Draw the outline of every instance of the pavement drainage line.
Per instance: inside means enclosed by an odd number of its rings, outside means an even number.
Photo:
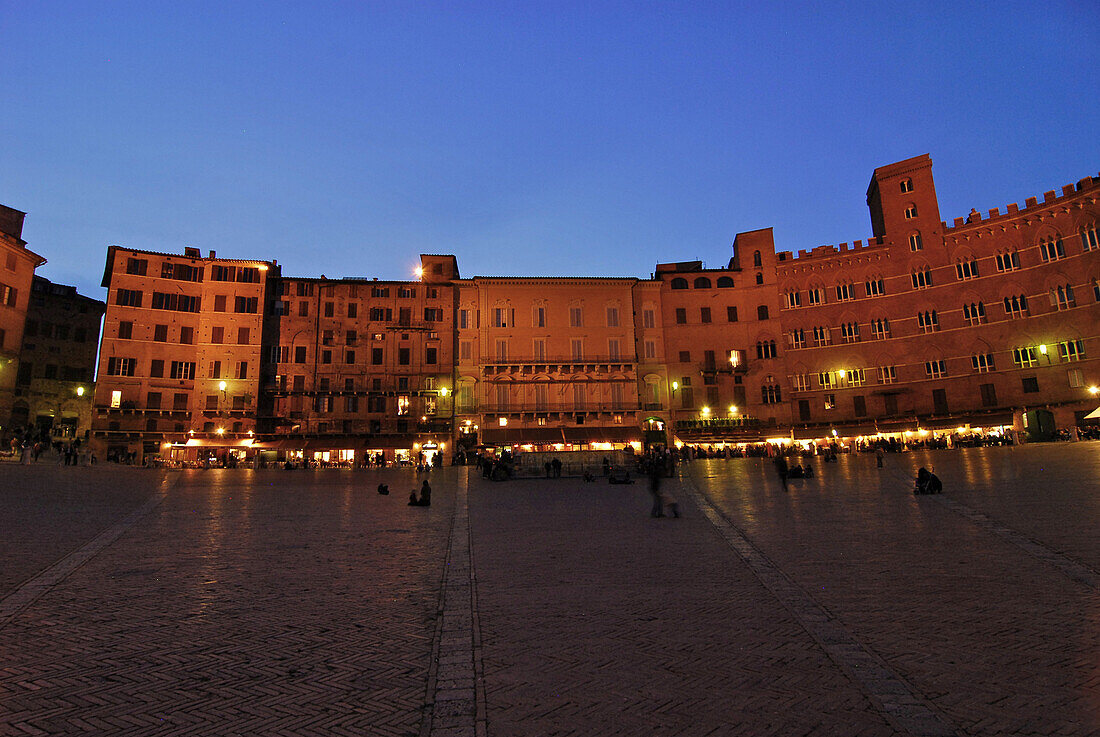
[[[859,684],[882,715],[894,728],[914,737],[946,737],[958,734],[952,725],[918,692],[896,673],[878,656],[859,642],[847,629],[809,594],[791,579],[774,563],[696,487],[690,477],[682,476],[682,481],[688,493],[720,535],[745,562],[760,581],[796,619],[833,661],[845,671]]]
[[[32,604],[118,538],[161,503],[175,484],[179,476],[165,476],[157,492],[122,520],[99,534],[80,548],[70,553],[51,566],[25,582],[12,592],[0,600],[0,629],[9,624],[19,612]]]
[[[455,502],[433,652],[433,660],[429,674],[425,712],[420,731],[421,737],[484,737],[486,728],[484,687],[482,681],[481,644],[476,615],[476,594],[471,555],[468,501],[468,479],[462,479],[456,487]]]
[[[943,495],[934,495],[932,499],[943,506],[955,512],[991,534],[1000,538],[1032,556],[1057,568],[1069,578],[1095,590],[1100,590],[1100,573],[1064,554],[1060,553],[1012,528],[958,501]]]

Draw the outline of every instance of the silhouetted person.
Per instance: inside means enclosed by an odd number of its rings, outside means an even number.
[[[774,463],[777,472],[781,481],[783,489],[786,491],[788,488],[788,475],[789,473],[788,464],[784,456],[780,454],[776,456]]]
[[[562,463],[558,457],[554,457],[551,462],[552,469],[553,473],[553,478],[560,478],[561,476]]]
[[[664,517],[663,504],[660,488],[664,470],[655,458],[650,464],[648,471],[649,483],[648,487],[653,499],[653,505],[651,511],[651,517]]]

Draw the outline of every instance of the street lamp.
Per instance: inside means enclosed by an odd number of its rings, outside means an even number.
[[[1093,396],[1097,396],[1100,392],[1100,387],[1096,386],[1097,385],[1093,385],[1088,387],[1088,392]]]
[[[83,396],[85,392],[85,388],[82,386],[78,386],[76,389],[76,395],[79,397],[83,397]]]

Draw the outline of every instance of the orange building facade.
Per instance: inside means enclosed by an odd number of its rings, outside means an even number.
[[[25,213],[0,204],[0,436],[7,437],[16,428],[22,429],[28,422],[25,405],[16,406],[17,383],[26,317],[30,303],[35,269],[45,263],[45,259],[28,249],[22,235]]]
[[[423,255],[415,282],[283,277],[274,262],[246,262],[110,250],[104,283],[110,290],[97,394],[98,436],[120,452],[200,449],[357,463],[370,459],[421,461],[423,452],[463,453],[489,446],[546,450],[631,447],[678,442],[706,445],[980,428],[1071,427],[1096,406],[1095,387],[1100,381],[1100,246],[1098,239],[1100,176],[983,216],[975,211],[949,226],[940,219],[928,155],[876,168],[867,193],[873,233],[867,242],[777,252],[770,228],[739,233],[726,266],[706,269],[699,261],[658,264],[651,278],[460,277],[454,255]],[[189,294],[188,312],[151,306],[117,290]],[[181,376],[151,376],[152,362],[195,364]],[[259,281],[214,280],[234,267],[256,270]],[[125,264],[149,258],[146,272],[133,275]]]

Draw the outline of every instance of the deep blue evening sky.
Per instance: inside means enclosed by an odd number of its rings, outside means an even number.
[[[1100,171],[1100,2],[808,4],[669,2],[438,3],[118,2],[59,3],[0,0],[0,203],[29,212],[23,238],[50,261],[39,273],[97,297],[107,244],[176,252],[189,244],[231,258],[276,258],[290,275],[408,278],[420,252],[457,254],[462,275],[648,275],[657,261],[700,259],[723,266],[735,233],[772,225],[781,251],[864,238],[871,232],[864,196],[873,167],[930,152],[944,220],[1022,200]]]

